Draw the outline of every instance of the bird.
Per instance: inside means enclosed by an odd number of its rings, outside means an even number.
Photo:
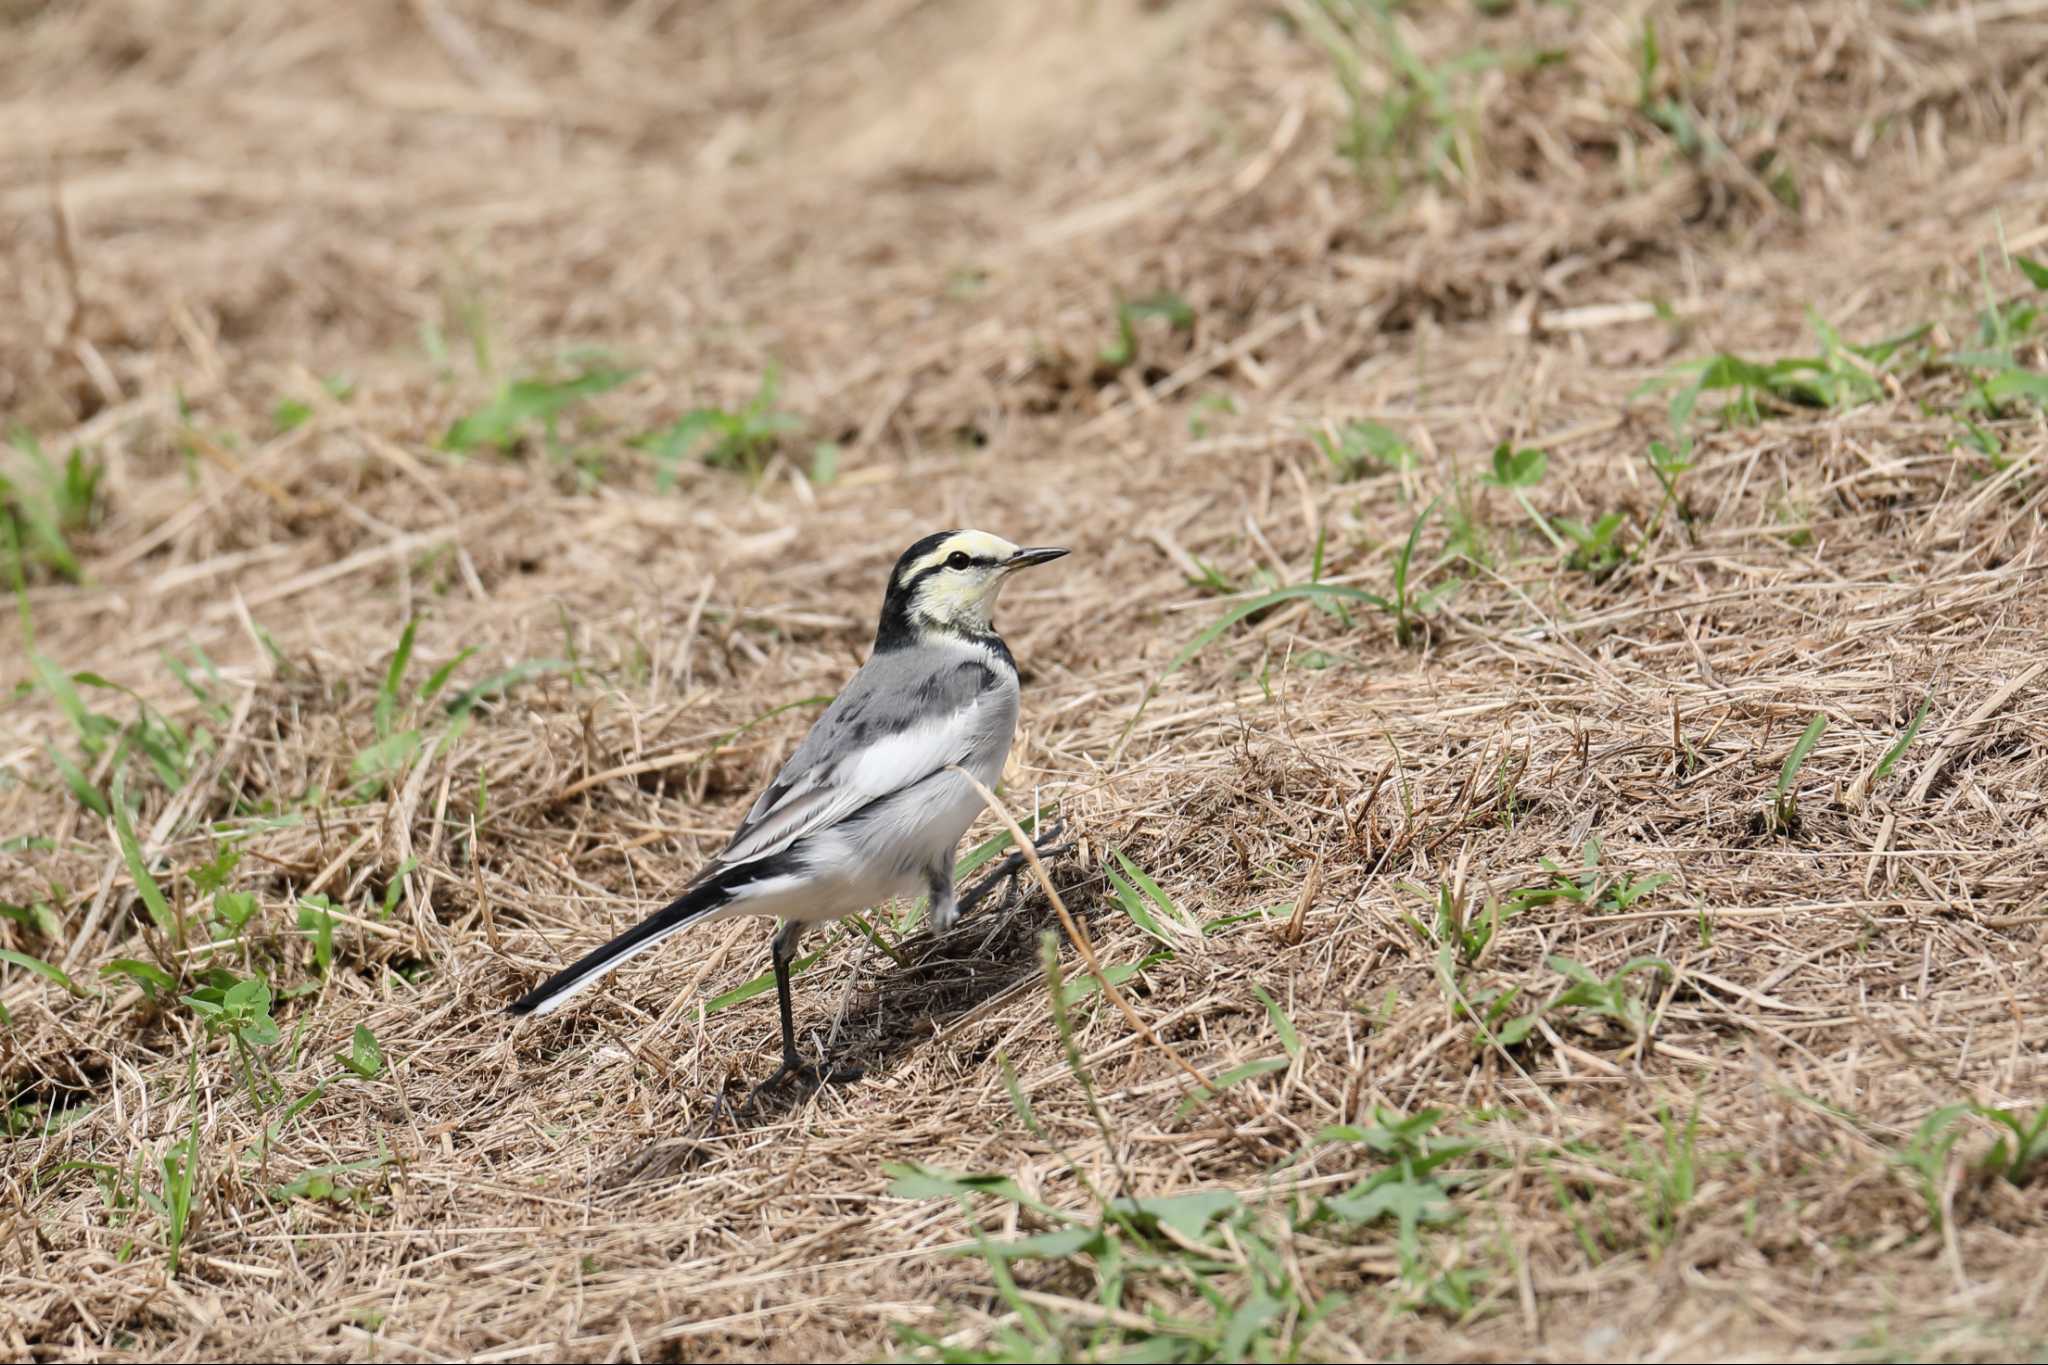
[[[956,528],[924,536],[901,553],[888,580],[872,651],[757,798],[727,843],[666,906],[551,976],[505,1008],[510,1015],[541,1017],[558,1011],[624,963],[689,927],[740,915],[777,918],[770,954],[780,1013],[782,1065],[754,1094],[793,1076],[821,1082],[859,1079],[859,1068],[807,1063],[796,1048],[789,971],[805,929],[923,891],[929,895],[929,924],[938,935],[951,929],[962,909],[952,881],[959,842],[984,803],[964,772],[993,789],[1012,746],[1021,704],[1017,664],[992,621],[999,592],[1015,572],[1068,555],[1062,546],[1021,547],[988,532]]]

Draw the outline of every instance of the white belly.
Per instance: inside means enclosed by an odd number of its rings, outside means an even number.
[[[862,818],[806,838],[802,852],[807,870],[749,884],[735,912],[819,923],[870,909],[898,898],[920,895],[928,890],[927,870],[935,865],[950,866],[964,832],[984,808],[983,799],[958,771],[940,773],[874,808]],[[972,762],[976,777],[992,787],[1006,753]]]

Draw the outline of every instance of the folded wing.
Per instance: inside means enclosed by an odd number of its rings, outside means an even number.
[[[754,806],[710,868],[719,869],[770,857],[810,834],[829,827],[871,803],[915,785],[971,755],[994,674],[982,662],[953,660],[914,672],[871,663],[835,701]]]

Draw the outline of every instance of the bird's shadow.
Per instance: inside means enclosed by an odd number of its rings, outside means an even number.
[[[926,929],[896,943],[893,957],[871,945],[858,960],[844,1010],[834,1024],[831,1016],[817,1017],[800,1029],[808,1049],[824,1042],[834,1068],[858,1068],[869,1078],[890,1070],[919,1048],[971,1022],[976,1013],[1030,987],[1042,974],[1039,945],[1043,934],[1060,926],[1050,900],[1035,882],[1020,878],[1004,887],[942,937]],[[686,1172],[728,1147],[728,1138],[785,1118],[809,1101],[819,1088],[815,1078],[793,1078],[750,1092],[736,1081],[713,1097],[708,1120],[695,1138],[657,1144],[619,1165],[601,1180],[609,1187]],[[1097,907],[1102,880],[1099,874],[1053,871],[1052,878],[1070,912],[1085,922]]]

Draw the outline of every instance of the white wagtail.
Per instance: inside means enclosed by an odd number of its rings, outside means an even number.
[[[552,976],[507,1008],[513,1015],[551,1014],[621,964],[688,926],[740,914],[781,918],[770,949],[782,1030],[783,1066],[757,1091],[793,1074],[827,1080],[855,1079],[859,1072],[809,1068],[797,1053],[788,972],[804,929],[922,891],[930,894],[929,921],[935,932],[947,931],[961,913],[953,882],[958,842],[984,803],[955,766],[993,788],[1013,743],[1021,690],[1014,660],[991,622],[997,595],[1012,571],[1067,555],[1065,548],[1021,548],[986,532],[959,529],[925,536],[902,554],[890,578],[872,654],[824,712],[722,849],[669,905]]]

